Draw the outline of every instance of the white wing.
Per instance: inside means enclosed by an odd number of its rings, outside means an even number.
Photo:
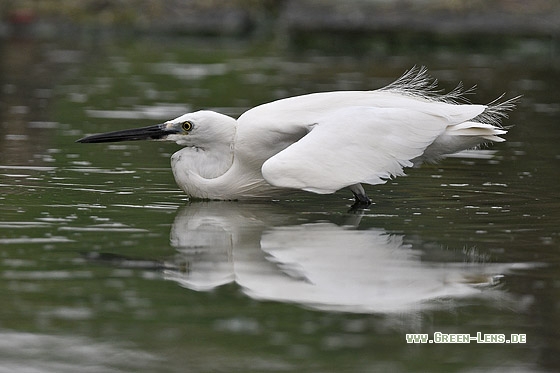
[[[275,186],[300,189],[317,193],[332,193],[344,187],[358,183],[378,184],[384,183],[389,177],[403,175],[403,167],[413,166],[411,160],[422,155],[425,149],[446,131],[447,127],[469,120],[484,111],[485,105],[454,105],[442,104],[452,109],[452,115],[444,110],[441,115],[435,110],[426,110],[399,108],[352,106],[331,111],[319,117],[311,131],[301,139],[270,158],[262,165],[262,174],[266,181]]]

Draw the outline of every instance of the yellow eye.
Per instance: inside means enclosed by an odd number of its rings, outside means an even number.
[[[181,126],[184,131],[187,132],[191,131],[193,127],[193,124],[189,121],[184,121]]]

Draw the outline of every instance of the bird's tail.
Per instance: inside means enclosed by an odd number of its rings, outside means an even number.
[[[448,127],[445,132],[445,136],[458,136],[470,138],[470,141],[465,138],[465,143],[474,142],[478,144],[485,141],[502,142],[506,140],[499,136],[507,133],[507,129],[501,125],[501,120],[507,118],[508,112],[513,109],[522,96],[519,96],[500,102],[503,97],[503,95],[487,105],[484,111],[473,119],[469,121],[453,125]]]
[[[507,113],[514,108],[520,97],[516,97],[499,103],[501,97],[488,104],[483,112],[471,120],[464,122],[448,126],[444,132],[427,148],[421,156],[413,160],[413,164],[417,166],[424,162],[435,162],[447,156],[458,152],[476,147],[485,142],[502,142],[506,140],[501,135],[507,134],[507,128],[501,126],[501,120],[507,117]]]
[[[468,121],[455,125],[447,127],[446,134],[449,136],[467,136],[484,140],[496,142],[502,142],[506,140],[498,135],[507,134],[507,130],[497,126],[491,124]],[[478,139],[474,141],[480,142]]]

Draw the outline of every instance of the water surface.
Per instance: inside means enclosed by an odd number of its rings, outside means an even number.
[[[7,41],[2,82],[2,132],[0,138],[0,236],[1,258],[0,371],[84,372],[152,371],[329,371],[544,371],[558,369],[559,337],[559,166],[560,77],[554,56],[537,48],[504,49],[496,52],[437,49],[396,54],[375,52],[357,57],[334,55],[318,50],[306,53],[272,49],[267,51],[239,42],[178,40],[143,40],[85,45]],[[506,97],[525,96],[505,124],[512,125],[506,142],[407,172],[406,176],[367,189],[375,204],[362,211],[351,211],[350,193],[344,190],[329,197],[297,192],[288,199],[256,203],[191,201],[175,186],[168,159],[178,146],[164,143],[77,144],[73,141],[87,134],[157,123],[194,109],[209,108],[234,116],[259,103],[292,95],[334,89],[372,89],[386,84],[413,65],[426,65],[446,90],[462,80],[466,86],[479,85],[473,101],[487,103],[506,91]],[[405,333],[526,333],[526,344],[406,344]]]

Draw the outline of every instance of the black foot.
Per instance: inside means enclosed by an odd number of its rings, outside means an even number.
[[[355,200],[355,204],[360,204],[367,205],[369,206],[372,202],[366,194],[357,193],[353,192],[354,198]]]
[[[360,194],[353,192],[354,197],[355,201],[353,205],[351,207],[349,211],[349,212],[353,212],[364,209],[368,207],[372,204],[372,202],[367,195],[363,194]]]

